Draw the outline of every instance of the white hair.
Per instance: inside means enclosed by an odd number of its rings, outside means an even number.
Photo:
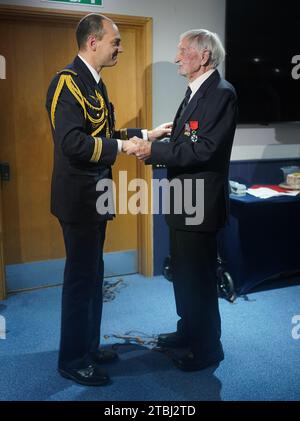
[[[204,29],[193,29],[195,30],[190,30],[184,33],[180,36],[180,40],[187,38],[191,43],[195,41],[195,43],[199,50],[207,49],[210,53],[210,59],[209,63],[215,68],[223,62],[225,58],[225,50],[219,37],[217,34]]]

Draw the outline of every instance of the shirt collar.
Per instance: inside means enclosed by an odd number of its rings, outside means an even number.
[[[191,99],[205,81],[216,69],[211,69],[200,76],[190,83],[189,86],[192,92],[190,98]]]
[[[100,76],[98,72],[83,58],[78,54],[78,56],[84,63],[90,71],[96,82],[98,84],[100,80]]]

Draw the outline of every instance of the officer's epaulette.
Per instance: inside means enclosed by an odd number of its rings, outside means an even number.
[[[64,69],[63,69],[57,72],[57,74],[69,74],[69,73],[74,75],[77,76],[78,74],[74,71],[70,69],[66,68]]]

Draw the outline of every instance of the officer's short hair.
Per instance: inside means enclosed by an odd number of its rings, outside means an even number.
[[[81,19],[77,26],[76,33],[76,38],[79,49],[84,49],[88,38],[91,34],[97,37],[97,39],[101,40],[105,32],[103,28],[103,20],[111,21],[112,20],[103,15],[99,14],[92,13],[87,15]]]

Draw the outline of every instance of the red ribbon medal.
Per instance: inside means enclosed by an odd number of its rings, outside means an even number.
[[[191,130],[197,130],[199,126],[199,122],[197,121],[190,121],[189,124]]]

